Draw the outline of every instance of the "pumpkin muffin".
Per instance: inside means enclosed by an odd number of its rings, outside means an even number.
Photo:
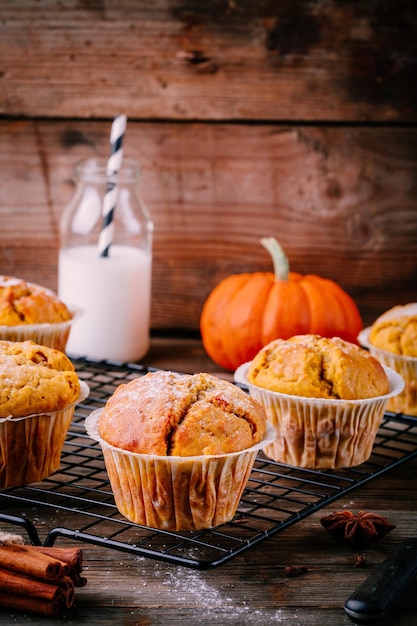
[[[278,339],[265,346],[256,356],[253,361],[242,366],[235,373],[236,381],[248,385],[251,395],[265,406],[267,415],[277,432],[274,442],[265,448],[265,454],[277,461],[297,466],[318,469],[330,469],[354,466],[366,461],[370,456],[377,431],[382,419],[388,398],[402,390],[403,381],[395,372],[383,366],[365,350],[338,337],[327,338],[312,334],[295,336],[287,340]]]
[[[19,278],[1,275],[0,280],[0,340],[19,341],[31,340],[37,343],[63,351],[65,349],[71,326],[75,316],[75,312],[71,310],[50,290],[34,283],[27,282]]]
[[[402,393],[390,399],[387,408],[391,411],[417,416],[417,302],[395,306],[384,313],[369,327],[363,330],[359,336],[360,343],[369,349],[370,353],[374,355],[379,361],[397,371],[403,378],[405,382],[405,387]]]
[[[384,395],[390,391],[388,379],[381,364],[360,347],[336,337],[331,339],[315,335],[299,335],[286,340],[279,339],[270,343],[256,355],[248,372],[248,381],[266,389],[292,395],[321,398],[354,400]]]
[[[88,386],[79,380],[72,363],[62,352],[30,341],[20,342],[12,342],[0,340],[0,488],[24,485],[44,479],[58,469],[63,445],[73,415],[75,404],[88,396]]]
[[[267,425],[264,408],[241,389],[231,383],[208,374],[181,375],[172,372],[158,371],[149,373],[117,388],[105,407],[91,414],[86,421],[86,429],[90,436],[100,442],[117,507],[124,516],[136,523],[167,530],[196,530],[215,526],[232,520],[258,451],[271,440],[275,433]]]

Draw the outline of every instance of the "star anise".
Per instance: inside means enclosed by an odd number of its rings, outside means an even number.
[[[395,525],[382,516],[371,512],[360,511],[355,516],[351,511],[342,510],[320,519],[322,525],[334,538],[344,541],[353,549],[365,547],[374,542],[382,538],[394,529]]]

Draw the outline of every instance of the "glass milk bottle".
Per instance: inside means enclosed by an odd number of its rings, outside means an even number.
[[[81,310],[71,330],[66,350],[70,355],[81,356],[91,359],[104,359],[126,362],[137,361],[145,355],[149,347],[153,224],[138,191],[140,170],[136,162],[125,159],[116,178],[116,202],[112,222],[114,232],[107,256],[101,256],[99,240],[103,225],[102,208],[107,186],[106,162],[99,159],[90,159],[79,163],[75,168],[76,189],[72,200],[62,215],[60,226],[60,245],[58,267],[58,295],[68,305]]]

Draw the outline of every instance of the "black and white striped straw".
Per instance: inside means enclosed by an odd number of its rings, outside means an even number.
[[[103,199],[102,216],[102,227],[99,238],[99,253],[100,257],[108,257],[114,234],[114,213],[116,208],[118,196],[117,175],[122,165],[123,151],[123,141],[126,128],[126,116],[123,114],[116,116],[112,124],[110,136],[110,154],[107,165],[107,185],[105,194]]]

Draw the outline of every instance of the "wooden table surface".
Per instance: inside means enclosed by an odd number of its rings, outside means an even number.
[[[84,556],[84,573],[89,581],[85,587],[76,590],[76,606],[58,620],[0,609],[0,624],[58,624],[143,626],[160,625],[265,625],[269,624],[339,626],[352,623],[343,610],[346,599],[405,538],[417,534],[417,458],[405,463],[343,497],[216,568],[207,570],[198,570],[88,544],[81,544]],[[335,541],[321,526],[320,517],[341,509],[373,511],[388,518],[397,527],[380,542],[360,552],[367,555],[364,567],[356,567],[353,550]],[[143,364],[183,372],[208,371],[230,379],[227,373],[219,371],[205,354],[198,340],[155,338]],[[390,612],[376,623],[382,626],[415,626],[417,611],[417,578],[401,595]],[[57,524],[57,512],[37,514],[35,506],[32,520],[40,530]],[[290,565],[306,567],[305,573],[296,577],[287,576],[284,569]],[[55,545],[81,545],[77,542],[58,539]],[[16,527],[2,524],[0,529],[17,532]],[[12,512],[17,515],[22,513],[17,503]]]

